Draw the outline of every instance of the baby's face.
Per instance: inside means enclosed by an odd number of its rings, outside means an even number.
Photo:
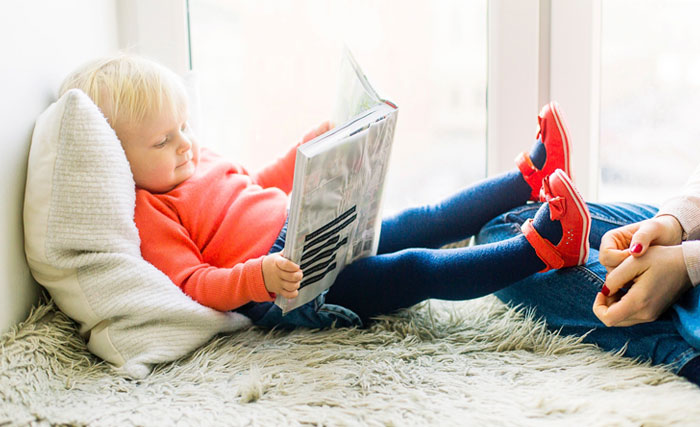
[[[115,125],[115,130],[121,142],[127,156],[136,185],[153,193],[163,193],[172,189],[192,176],[198,163],[199,157],[199,147],[194,135],[189,127],[186,113],[181,117],[175,116],[166,109],[162,113],[149,115],[140,124],[124,123]]]

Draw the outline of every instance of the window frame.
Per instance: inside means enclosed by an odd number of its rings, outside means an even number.
[[[489,21],[487,125],[488,176],[512,169],[514,155],[528,148],[536,127],[535,119],[539,108],[551,99],[559,102],[566,115],[574,154],[572,166],[578,188],[587,200],[597,200],[599,169],[600,66],[601,6],[600,0],[576,0],[562,1],[540,0],[489,0]]]
[[[182,76],[191,69],[190,60],[188,5],[188,0],[150,0],[146,1],[132,0],[120,0],[115,3],[118,20],[119,38],[119,47],[134,53],[150,57],[167,66]]]
[[[491,176],[513,168],[513,159],[517,153],[530,148],[536,128],[536,116],[540,107],[551,99],[559,102],[566,114],[574,153],[572,166],[579,189],[587,200],[596,200],[599,175],[598,148],[599,144],[601,0],[571,0],[567,1],[535,0],[488,0],[487,51],[488,74],[487,81],[487,175]],[[190,58],[188,0],[151,0],[147,2],[135,0],[123,0],[117,3],[121,46],[135,52],[152,57],[182,74],[190,70]]]

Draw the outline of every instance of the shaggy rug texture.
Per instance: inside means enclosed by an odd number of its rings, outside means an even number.
[[[48,300],[36,306],[27,320],[0,337],[0,425],[86,425],[90,426],[139,425],[525,425],[605,425],[640,426],[697,425],[700,421],[700,389],[667,371],[604,352],[573,337],[558,336],[526,312],[507,307],[491,296],[458,304],[432,301],[379,321],[369,329],[270,331],[253,329],[216,338],[186,358],[158,366],[147,378],[137,381],[115,376],[109,367],[88,352],[73,323]]]

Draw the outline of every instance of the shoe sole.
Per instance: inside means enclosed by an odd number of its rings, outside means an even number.
[[[560,110],[558,103],[553,101],[549,105],[557,127],[559,131],[563,144],[565,172],[571,177],[572,174],[570,162],[570,145],[569,132],[565,121],[564,121],[562,112]]]
[[[567,174],[560,170],[556,170],[552,175],[556,175],[565,186],[567,191],[575,203],[582,220],[582,236],[583,236],[579,252],[578,265],[584,264],[587,260],[590,248],[589,242],[589,238],[591,223],[590,213],[585,204],[585,202],[582,197],[573,185]]]

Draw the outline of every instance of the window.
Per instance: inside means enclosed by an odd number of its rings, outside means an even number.
[[[436,200],[486,175],[486,1],[443,0],[434,2],[390,0],[380,2],[368,1],[273,0],[262,2],[219,0],[189,0],[192,68],[199,74],[203,118],[200,138],[204,144],[254,170],[282,154],[308,130],[329,117],[335,91],[335,71],[343,42],[347,43],[377,91],[399,106],[400,111],[386,191],[385,210],[391,211]]]
[[[700,140],[700,55],[700,29],[695,22],[700,10],[700,3],[688,0],[657,1],[643,0],[607,0],[602,3],[600,153],[600,199],[653,202],[660,203],[680,188],[697,164],[697,147]]]

